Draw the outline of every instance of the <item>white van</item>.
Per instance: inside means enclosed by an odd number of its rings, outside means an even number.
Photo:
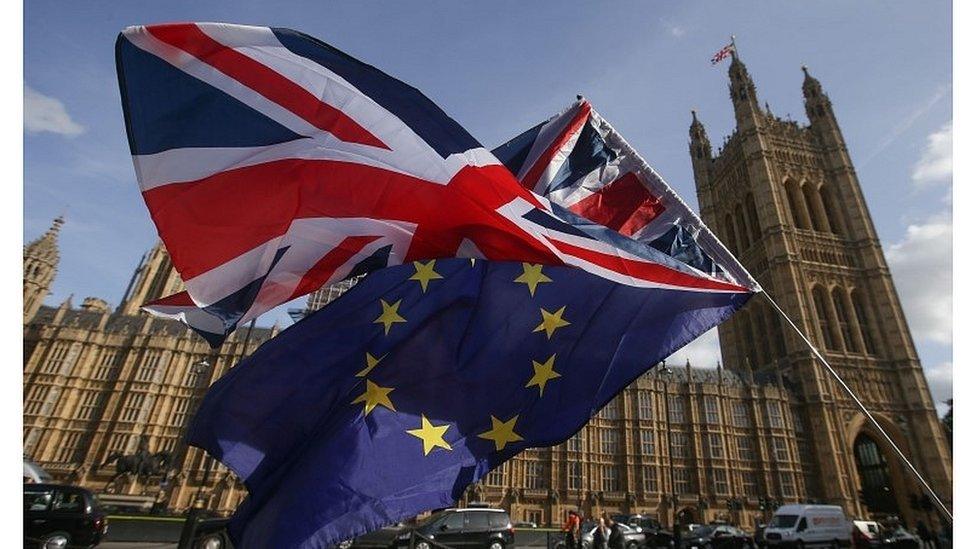
[[[848,520],[840,506],[828,505],[783,505],[776,510],[764,533],[765,539],[769,547],[794,547],[801,548],[824,547],[847,547],[851,545],[852,523]]]

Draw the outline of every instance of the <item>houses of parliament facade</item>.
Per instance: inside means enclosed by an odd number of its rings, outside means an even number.
[[[556,447],[527,450],[468,489],[464,499],[505,507],[515,520],[556,525],[568,510],[652,515],[664,523],[727,520],[749,527],[769,514],[771,504],[813,501],[843,505],[850,516],[899,514],[910,524],[929,518],[909,503],[922,491],[877,432],[762,297],[757,297],[718,329],[724,365],[658,364],[616,397],[575,436]],[[714,152],[704,126],[692,112],[689,147],[703,219],[804,332],[809,335],[943,499],[952,499],[951,455],[856,174],[828,96],[805,68],[802,87],[809,125],[784,120],[759,106],[755,85],[744,64],[736,56],[729,67],[729,90],[736,118],[736,131]],[[77,308],[70,298],[56,307],[42,305],[58,267],[59,218],[48,232],[24,247],[24,453],[59,478],[120,499],[131,498],[180,512],[196,502],[221,513],[232,513],[247,491],[230,472],[181,440],[186,424],[207,387],[233,364],[277,332],[277,328],[240,329],[215,353],[184,325],[139,313],[140,304],[181,290],[181,283],[161,243],[143,257],[118,307],[89,296]],[[141,480],[130,475],[117,478],[110,457],[141,452],[170,455],[170,472]],[[327,303],[338,291],[326,288],[309,297],[309,310]]]

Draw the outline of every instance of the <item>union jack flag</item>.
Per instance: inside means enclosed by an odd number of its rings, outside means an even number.
[[[576,215],[608,228],[601,236],[619,247],[626,248],[634,245],[620,235],[632,238],[710,277],[757,287],[751,276],[670,186],[585,99],[581,98],[565,111],[523,133],[492,151],[527,188],[551,201],[555,213],[570,223],[580,224]]]
[[[715,65],[724,59],[730,56],[735,52],[735,48],[734,43],[730,43],[721,49],[712,57],[711,62],[712,65]]]
[[[410,261],[452,257],[474,257],[579,267],[615,282],[642,287],[670,287],[717,292],[750,292],[747,284],[702,273],[646,247],[625,248],[554,213],[552,204],[522,186],[498,160],[419,91],[312,37],[287,29],[208,23],[190,23],[131,27],[122,32],[116,44],[116,59],[128,137],[139,185],[154,222],[188,291],[148,305],[149,311],[181,319],[217,346],[240,323],[325,285],[381,267]]]

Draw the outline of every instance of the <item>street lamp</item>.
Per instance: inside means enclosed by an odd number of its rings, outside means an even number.
[[[187,439],[190,420],[195,416],[202,397],[201,387],[205,390],[211,377],[205,374],[212,373],[218,355],[216,351],[211,355],[213,362],[206,359],[193,363],[190,367],[190,371],[194,374],[192,387],[190,413],[185,421],[180,441],[181,447],[180,459],[173,463],[179,463],[181,468],[186,469],[189,476],[193,470],[188,468],[187,459],[189,448]],[[205,504],[202,493],[203,487],[209,480],[211,461],[209,456],[204,452],[204,476],[196,491],[181,532],[179,547],[188,547],[194,537],[199,516],[203,513]]]
[[[669,390],[669,381],[673,373],[671,369],[667,367],[665,358],[658,365],[658,371],[663,373],[667,376],[664,380],[665,408],[666,434],[666,443],[669,466],[670,485],[672,492],[670,499],[665,498],[669,504],[671,511],[671,519],[672,527],[676,524],[677,502],[677,493],[675,485],[674,466],[674,462],[672,453],[671,436],[672,431],[671,422]]]

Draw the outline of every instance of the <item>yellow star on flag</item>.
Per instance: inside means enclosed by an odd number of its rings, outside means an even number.
[[[429,282],[435,279],[442,279],[443,277],[434,270],[435,265],[435,261],[433,259],[425,264],[416,260],[413,263],[416,272],[408,279],[420,282],[422,288],[422,292],[426,292]]]
[[[534,374],[525,387],[527,388],[538,385],[540,398],[543,394],[544,388],[549,380],[555,379],[562,376],[554,370],[554,360],[556,355],[554,353],[549,359],[542,363],[532,360]]]
[[[398,300],[394,303],[392,305],[381,299],[382,313],[373,323],[379,323],[384,325],[384,332],[387,336],[390,330],[390,329],[394,323],[403,323],[408,322],[397,312],[402,300]]]
[[[522,263],[523,270],[523,274],[516,278],[513,282],[526,284],[529,290],[531,296],[533,296],[538,284],[542,283],[553,282],[550,278],[543,274],[542,270],[543,266],[534,264]]]
[[[365,357],[366,361],[366,367],[355,374],[355,377],[364,377],[374,368],[378,365],[378,363],[387,355],[384,355],[378,358],[374,357],[371,353],[367,352]]]
[[[396,411],[388,395],[395,389],[382,387],[366,379],[366,388],[365,392],[355,399],[351,404],[365,403],[364,410],[364,416],[368,416],[371,411],[378,405],[382,405],[392,411]]]
[[[491,415],[492,427],[490,430],[477,435],[481,439],[492,440],[495,444],[496,451],[500,451],[509,443],[523,440],[521,436],[514,432],[514,427],[518,418],[518,414],[509,420],[504,422]]]
[[[440,447],[448,450],[452,450],[451,446],[443,438],[446,431],[450,428],[450,424],[438,426],[432,425],[422,413],[421,420],[421,427],[417,429],[406,430],[407,433],[422,440],[423,442],[424,456],[428,455],[435,447]]]
[[[542,316],[542,322],[532,332],[546,331],[547,339],[550,339],[554,332],[559,328],[570,325],[570,323],[562,318],[566,305],[554,312],[550,312],[543,308],[540,309]]]

